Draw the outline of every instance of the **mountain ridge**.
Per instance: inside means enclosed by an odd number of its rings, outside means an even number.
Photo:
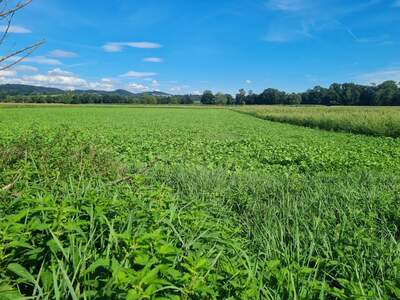
[[[158,97],[166,97],[171,96],[170,94],[158,91],[152,91],[136,93],[133,93],[123,89],[117,89],[112,91],[94,90],[68,90],[68,91],[56,88],[42,86],[38,86],[21,84],[0,84],[0,94],[5,95],[15,95],[13,96],[22,95],[47,94],[51,95],[71,93],[80,94],[97,94],[114,96],[131,97],[135,96],[152,95]]]

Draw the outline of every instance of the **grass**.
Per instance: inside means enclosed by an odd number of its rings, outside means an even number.
[[[396,107],[336,107],[308,106],[295,107],[285,106],[245,106],[237,110],[268,120],[327,130],[349,132],[357,134],[363,134],[377,136],[400,137],[400,109]]]
[[[190,109],[67,107],[0,108],[0,299],[17,299],[27,295],[37,299],[360,299],[387,299],[400,297],[400,207],[400,140],[321,131],[266,121],[228,110]]]

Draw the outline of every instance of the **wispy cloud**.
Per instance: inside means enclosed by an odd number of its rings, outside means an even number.
[[[245,81],[246,84],[251,84],[252,82],[252,81],[248,79],[246,80]]]
[[[355,42],[360,43],[382,43],[380,44],[389,43],[390,41],[390,37],[387,35],[386,34],[374,37],[360,37],[356,35],[353,31],[348,28],[345,28],[345,29],[354,40]]]
[[[123,49],[128,47],[132,48],[147,49],[154,49],[163,47],[160,44],[151,42],[111,42],[104,45],[103,46],[104,51],[109,52],[121,52]]]
[[[49,53],[49,56],[59,58],[71,58],[78,57],[78,54],[74,52],[57,49],[58,50],[54,50]]]
[[[400,0],[396,0],[394,4],[395,7],[400,7]]]
[[[297,11],[301,10],[305,8],[306,2],[303,0],[271,0],[267,1],[267,7],[268,7],[273,10],[287,11],[288,12]]]
[[[49,65],[60,65],[62,64],[59,60],[51,58],[50,58],[43,56],[35,56],[33,57],[27,57],[24,61],[38,64]]]
[[[272,10],[277,10],[282,12],[278,19],[273,20],[273,25],[271,25],[264,37],[264,41],[279,43],[284,43],[318,37],[318,33],[329,30],[343,30],[348,32],[354,41],[361,43],[380,43],[387,42],[388,36],[368,37],[358,37],[349,28],[340,21],[343,17],[368,9],[382,2],[382,0],[371,0],[360,2],[349,2],[343,3],[331,1],[313,0],[268,0],[267,7]]]
[[[144,72],[130,71],[126,73],[120,76],[123,77],[130,77],[141,78],[150,77],[158,75],[157,73],[151,72]]]
[[[12,67],[12,71],[13,70],[20,72],[30,72],[34,73],[39,71],[39,69],[33,66],[25,65],[16,65]]]
[[[378,84],[388,80],[393,80],[397,82],[400,82],[400,68],[386,68],[388,69],[383,69],[367,73],[362,74],[356,77],[356,80],[364,84],[378,83],[376,84]]]
[[[305,24],[295,27],[287,27],[284,25],[282,26],[278,25],[270,28],[264,37],[264,40],[268,42],[279,43],[286,43],[300,40],[312,37],[309,27]]]
[[[312,15],[315,17],[323,18],[336,17],[341,15],[345,15],[357,12],[362,11],[369,8],[382,2],[384,0],[377,0],[353,1],[347,1],[342,3],[333,1],[311,0],[267,0],[267,8],[284,12],[284,13],[297,14],[308,15],[308,16]]]
[[[25,27],[21,26],[12,25],[8,27],[8,33],[12,33],[23,34],[31,33],[31,30]],[[0,28],[0,32],[2,32],[3,33],[7,31],[7,26],[3,25],[1,25]]]
[[[143,59],[144,62],[159,63],[163,62],[163,59],[162,58],[154,57],[148,57]]]

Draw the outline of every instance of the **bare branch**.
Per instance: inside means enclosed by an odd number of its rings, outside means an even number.
[[[32,2],[32,0],[27,0],[23,2],[22,1],[15,5],[16,6],[8,10],[1,12],[0,13],[0,18],[3,18],[15,13],[17,11],[23,8]]]
[[[10,58],[18,56],[20,54],[25,53],[24,56],[19,58],[15,61],[5,66],[1,67],[0,66],[0,71],[6,70],[22,61],[27,57],[32,54],[35,50],[45,43],[45,41],[41,41],[39,42],[9,54],[4,57],[0,59],[0,63],[4,62],[10,59]]]
[[[5,70],[17,64],[33,53],[36,49],[43,45],[45,41],[40,41],[8,54],[0,58],[0,70],[1,71]],[[19,10],[25,7],[30,4],[33,0],[21,0],[11,6],[13,7],[9,9],[8,3],[14,1],[8,1],[0,0],[0,4],[2,7],[0,10],[0,19],[7,19],[7,24],[3,33],[0,38],[0,45],[2,45],[6,38],[10,30],[11,26],[11,22],[15,13]],[[2,62],[6,62],[4,66],[1,66]],[[15,58],[15,60],[11,61],[12,58]],[[19,56],[22,55],[22,57]]]

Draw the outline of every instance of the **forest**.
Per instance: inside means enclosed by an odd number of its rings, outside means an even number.
[[[395,81],[386,81],[381,84],[368,86],[351,83],[343,83],[345,84],[334,83],[328,88],[317,86],[302,93],[289,93],[271,88],[266,89],[260,94],[253,93],[252,91],[247,92],[242,88],[235,98],[219,93],[215,95],[210,91],[205,91],[200,102],[210,105],[215,104],[222,105],[226,104],[231,105],[272,105],[276,104],[285,105],[298,105],[302,104],[315,105],[327,105],[331,106],[335,105],[358,106],[356,105],[369,106],[389,106],[400,105],[400,89]]]

